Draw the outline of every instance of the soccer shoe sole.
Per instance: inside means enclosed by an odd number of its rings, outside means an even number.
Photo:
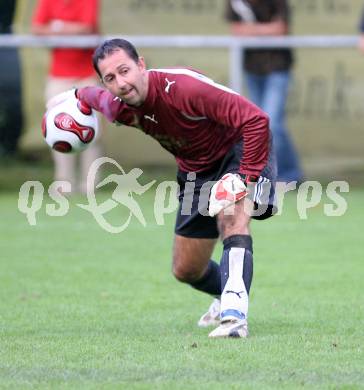
[[[209,334],[209,338],[244,338],[248,337],[248,326],[246,321],[240,321],[234,320],[236,321],[226,321],[224,322]]]

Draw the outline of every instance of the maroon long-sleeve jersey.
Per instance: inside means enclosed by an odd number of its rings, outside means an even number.
[[[92,107],[105,115],[108,120],[117,124],[123,124],[138,128],[158,141],[163,147],[174,155],[180,170],[187,172],[199,172],[208,170],[220,159],[224,156],[234,143],[243,140],[243,156],[240,165],[240,173],[250,175],[258,176],[267,163],[269,147],[269,123],[267,115],[256,106],[240,95],[195,71],[184,69],[155,69],[149,70],[149,85],[147,97],[143,104],[138,107],[131,107],[107,91],[98,87],[89,87],[83,88],[78,91],[79,98]]]

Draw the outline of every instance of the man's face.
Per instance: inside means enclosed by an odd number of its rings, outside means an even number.
[[[144,59],[140,57],[137,64],[133,59],[132,60],[124,50],[120,49],[113,52],[103,59],[98,61],[98,65],[103,84],[112,94],[120,98],[129,105],[134,106],[138,106],[142,104],[146,98],[148,90],[148,73],[146,70]]]

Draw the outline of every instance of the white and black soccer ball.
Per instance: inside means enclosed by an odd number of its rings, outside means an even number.
[[[64,153],[79,152],[86,148],[97,138],[99,129],[98,119],[96,113],[93,109],[77,99],[75,96],[69,96],[67,99],[51,108],[44,114],[42,122],[42,133],[48,145],[56,151]]]

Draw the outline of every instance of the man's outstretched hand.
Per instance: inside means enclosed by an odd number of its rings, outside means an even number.
[[[46,104],[46,106],[47,110],[48,110],[59,104],[63,102],[71,97],[75,97],[78,98],[77,95],[77,89],[73,88],[73,89],[66,91],[56,95],[49,100],[48,101]]]
[[[46,109],[48,110],[69,99],[75,98],[78,100],[77,105],[78,109],[84,114],[87,115],[91,115],[92,111],[92,109],[88,104],[81,100],[80,99],[78,95],[78,91],[75,87],[73,89],[63,92],[53,97],[48,101],[46,105]]]

